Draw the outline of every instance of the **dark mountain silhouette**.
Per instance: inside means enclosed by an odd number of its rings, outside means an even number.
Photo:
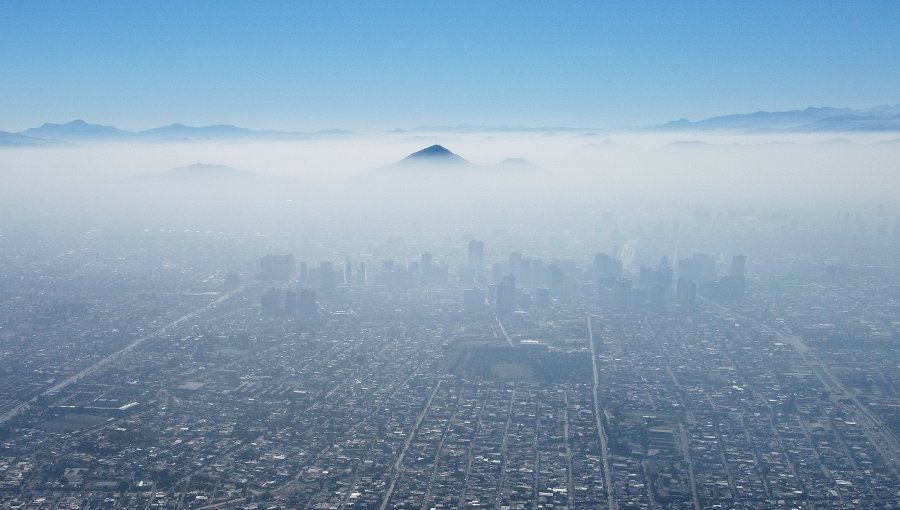
[[[49,139],[120,139],[132,137],[133,133],[110,126],[101,125],[88,123],[79,119],[63,124],[46,123],[41,126],[36,128],[31,128],[21,133],[28,136]]]
[[[453,178],[464,176],[469,177],[488,177],[506,175],[517,175],[533,174],[542,171],[538,166],[523,158],[513,158],[507,159],[496,165],[479,165],[471,162],[446,148],[441,145],[432,145],[409,155],[396,163],[372,170],[369,175],[398,175],[412,179],[431,176]]]
[[[440,145],[433,145],[411,154],[402,160],[391,166],[410,166],[423,165],[446,166],[475,166],[467,160]]]

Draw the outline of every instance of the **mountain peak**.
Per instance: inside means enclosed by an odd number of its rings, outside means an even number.
[[[459,156],[441,145],[435,144],[411,154],[407,158],[419,159],[444,158],[461,158]]]
[[[469,161],[440,145],[435,144],[413,153],[409,155],[395,165],[408,166],[471,166]]]

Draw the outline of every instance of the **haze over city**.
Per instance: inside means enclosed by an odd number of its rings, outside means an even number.
[[[900,503],[900,71],[900,4],[893,2],[347,2],[9,2],[0,17],[3,78],[0,82],[0,508],[330,509],[514,509],[897,508]]]

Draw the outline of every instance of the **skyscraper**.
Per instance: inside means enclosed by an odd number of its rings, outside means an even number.
[[[282,293],[280,289],[274,288],[269,288],[263,295],[261,299],[261,308],[260,306],[261,315],[269,317],[276,317],[281,316],[283,311],[282,304]]]
[[[337,283],[336,278],[337,276],[332,263],[327,261],[323,261],[319,263],[320,288],[323,294],[327,297],[332,297],[336,292]]]
[[[595,278],[599,279],[612,278],[619,278],[622,274],[622,262],[604,253],[597,253],[594,257],[593,267]]]
[[[512,313],[516,308],[516,278],[510,274],[503,277],[501,284],[497,285],[496,306],[497,313],[504,315]]]
[[[483,241],[471,240],[468,245],[468,254],[467,263],[468,267],[477,273],[481,270],[484,264],[484,245]]]
[[[300,291],[298,306],[298,312],[300,316],[309,317],[315,315],[317,311],[317,302],[315,289],[306,288]]]
[[[676,294],[676,298],[679,308],[687,310],[693,309],[695,305],[697,292],[697,284],[689,279],[679,278],[677,282]]]
[[[296,316],[298,312],[298,293],[291,290],[285,291],[284,299],[283,316],[291,318]]]
[[[294,256],[290,254],[286,255],[275,255],[267,254],[259,260],[260,272],[257,277],[262,280],[271,281],[286,280],[292,277],[295,270],[295,261]]]

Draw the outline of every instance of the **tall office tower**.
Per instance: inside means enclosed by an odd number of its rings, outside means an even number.
[[[524,289],[531,289],[534,285],[531,273],[531,260],[528,258],[523,258],[519,263],[516,272],[517,282],[520,287]]]
[[[746,258],[743,254],[739,254],[732,257],[731,263],[731,267],[730,276],[737,277],[744,277],[745,273],[746,263]]]
[[[694,308],[696,300],[697,288],[696,284],[692,281],[684,278],[679,278],[677,282],[676,296],[676,300],[680,308],[689,310]]]
[[[622,262],[605,253],[597,253],[594,257],[593,267],[594,273],[596,279],[615,278],[619,278],[622,274]]]
[[[432,272],[433,268],[432,266],[433,258],[431,254],[425,251],[420,257],[419,280],[420,285],[427,286],[432,283]],[[412,268],[412,264],[410,264],[411,270]]]
[[[344,276],[346,285],[351,286],[352,284],[352,264],[350,259],[348,256],[345,266]]]
[[[513,312],[516,308],[516,294],[517,290],[516,285],[516,278],[512,275],[505,275],[497,287],[496,306],[497,313],[505,315]]]
[[[651,309],[659,311],[664,309],[667,301],[666,296],[666,289],[661,286],[657,286],[649,289],[649,304]]]
[[[550,290],[552,296],[559,298],[563,292],[564,284],[564,272],[560,267],[555,264],[551,264],[546,267],[546,285]]]
[[[267,254],[259,260],[260,272],[257,277],[261,280],[272,281],[278,281],[290,279],[293,276],[295,268],[295,261],[294,256],[290,254],[286,255],[273,255]]]
[[[613,304],[617,307],[628,307],[632,302],[632,282],[626,279],[624,280],[618,280],[615,282],[614,295],[614,300]]]
[[[468,256],[467,263],[468,267],[477,273],[483,268],[484,262],[484,241],[471,240],[468,245]]]
[[[333,296],[336,291],[337,284],[336,279],[336,275],[332,263],[327,261],[323,261],[319,263],[320,288],[325,296]]]
[[[287,317],[295,317],[298,312],[298,293],[289,289],[285,294],[284,298],[283,315]]]
[[[648,289],[659,286],[660,273],[645,266],[641,266],[639,272],[637,283],[637,288]]]
[[[367,285],[367,279],[366,264],[361,262],[358,267],[358,270],[356,274],[356,281],[358,285],[363,287]]]
[[[300,291],[298,303],[298,311],[299,315],[307,317],[315,315],[317,311],[316,289],[306,288]]]
[[[532,259],[530,264],[529,273],[532,287],[539,287],[546,286],[546,269],[543,263],[542,259]]]
[[[261,308],[260,306],[261,315],[269,317],[277,317],[282,315],[283,308],[282,307],[282,294],[280,289],[275,288],[271,288],[264,293],[261,299]]]
[[[301,261],[299,265],[299,285],[308,285],[308,267],[305,261]]]
[[[439,287],[445,287],[449,281],[449,266],[446,264],[437,264],[432,267],[430,277],[430,283]]]

